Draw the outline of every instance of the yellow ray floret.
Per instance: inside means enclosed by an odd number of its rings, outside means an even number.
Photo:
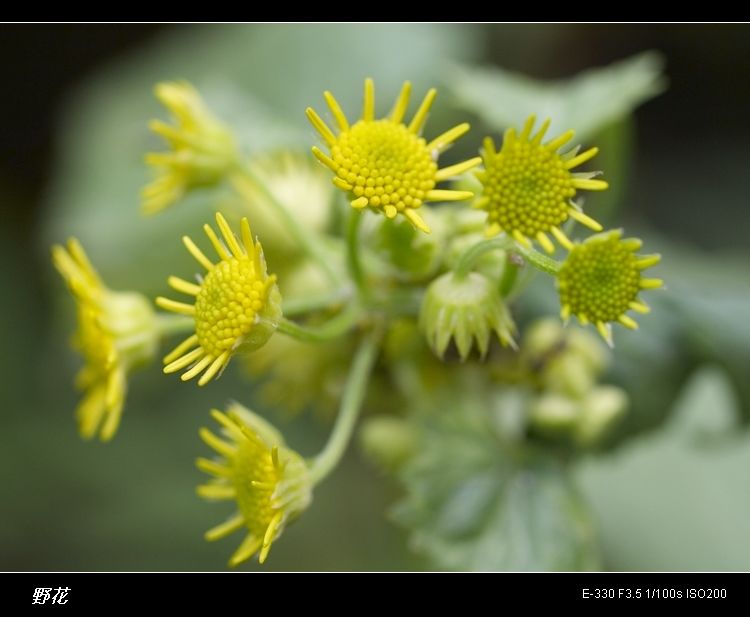
[[[85,363],[76,380],[77,386],[86,392],[76,412],[79,430],[82,437],[88,439],[98,434],[102,441],[110,440],[118,429],[126,396],[128,371],[152,359],[156,352],[159,336],[153,309],[146,298],[136,292],[115,292],[106,287],[92,265],[79,241],[71,237],[66,248],[58,244],[52,248],[53,263],[68,285],[77,303],[78,327],[73,343],[83,356]]]
[[[204,230],[219,258],[215,265],[188,236],[183,237],[183,242],[190,253],[207,272],[196,284],[173,276],[167,280],[172,288],[194,299],[192,304],[160,297],[155,301],[162,309],[194,317],[196,331],[164,358],[164,373],[171,373],[187,369],[181,376],[183,382],[202,374],[197,384],[204,385],[219,374],[238,350],[255,350],[265,343],[274,331],[281,315],[279,294],[275,275],[268,275],[261,244],[253,240],[248,220],[244,217],[241,222],[241,241],[236,238],[223,216],[217,212],[216,219],[222,238],[221,240],[209,225],[204,225]]]
[[[571,217],[594,231],[602,231],[601,225],[585,214],[572,200],[578,190],[605,190],[609,185],[604,181],[592,178],[596,173],[575,173],[571,170],[597,155],[598,148],[591,148],[580,154],[578,147],[561,154],[557,151],[574,137],[573,130],[542,144],[550,121],[546,120],[536,134],[532,136],[535,120],[533,114],[527,120],[519,135],[513,127],[505,132],[502,148],[498,153],[491,138],[485,138],[482,155],[485,169],[476,174],[485,189],[474,207],[487,211],[487,235],[492,236],[504,231],[526,246],[535,240],[549,253],[555,252],[549,233],[562,245],[570,251],[572,244],[560,226]]]
[[[212,416],[222,428],[223,436],[218,436],[205,427],[200,430],[201,439],[219,455],[219,459],[198,458],[197,468],[215,477],[209,483],[199,486],[196,492],[207,500],[235,500],[238,511],[224,522],[206,532],[205,538],[210,541],[217,540],[243,528],[247,529],[247,535],[230,559],[229,565],[235,567],[258,553],[260,564],[265,561],[274,541],[282,532],[286,525],[306,509],[311,500],[311,485],[306,464],[298,454],[286,447],[278,431],[258,416],[236,404],[226,414],[213,409]]]
[[[430,108],[436,96],[436,89],[429,90],[408,126],[403,121],[409,102],[411,87],[409,82],[405,83],[390,115],[381,119],[375,119],[374,82],[367,78],[364,90],[364,105],[361,119],[351,125],[331,92],[325,92],[324,96],[336,124],[336,130],[330,128],[311,107],[306,110],[307,117],[328,147],[329,155],[313,146],[313,155],[335,174],[333,184],[349,194],[352,207],[359,209],[368,208],[381,212],[391,220],[401,213],[417,228],[429,234],[429,228],[417,211],[425,202],[465,200],[473,196],[472,192],[435,189],[436,184],[470,170],[482,161],[478,157],[441,169],[437,165],[438,156],[469,129],[468,123],[462,123],[428,142],[420,136]]]
[[[640,256],[635,254],[642,244],[637,238],[621,239],[621,230],[614,230],[592,236],[582,243],[576,243],[563,263],[558,274],[557,282],[563,321],[575,315],[582,324],[593,323],[608,344],[612,345],[611,322],[618,322],[629,329],[637,329],[637,324],[633,318],[626,314],[629,309],[639,313],[649,313],[649,307],[637,297],[641,290],[663,287],[662,279],[643,278],[642,271],[657,264],[661,260],[659,255]]]

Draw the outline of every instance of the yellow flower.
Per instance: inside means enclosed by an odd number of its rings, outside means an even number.
[[[566,320],[574,314],[582,324],[594,323],[603,338],[612,346],[611,323],[616,321],[631,329],[637,329],[637,323],[625,312],[632,310],[641,313],[648,313],[650,308],[637,297],[641,290],[660,288],[663,284],[661,279],[642,278],[642,271],[657,264],[661,260],[658,254],[641,256],[634,253],[643,245],[637,238],[621,239],[621,230],[614,230],[592,236],[582,243],[576,243],[563,263],[557,277],[557,284],[560,298],[562,319]]]
[[[454,177],[478,165],[482,161],[478,157],[441,169],[437,167],[437,156],[470,129],[468,123],[460,124],[428,142],[420,134],[436,94],[436,89],[429,90],[410,123],[406,125],[402,121],[408,107],[411,83],[405,82],[390,115],[380,120],[375,120],[375,98],[373,81],[367,78],[364,89],[364,107],[361,119],[351,126],[331,92],[324,92],[324,96],[339,129],[338,134],[334,133],[311,107],[306,110],[307,117],[329,147],[329,156],[316,147],[312,149],[315,156],[335,174],[333,181],[337,187],[349,193],[352,198],[351,205],[359,210],[366,207],[380,211],[391,220],[401,213],[417,228],[429,234],[429,228],[417,211],[425,202],[463,200],[473,196],[472,192],[434,189],[437,183]]]
[[[83,355],[85,364],[76,378],[77,387],[87,392],[76,410],[79,432],[84,439],[91,439],[98,431],[101,441],[111,440],[118,428],[126,395],[128,372],[135,366],[151,361],[156,352],[159,336],[154,312],[146,298],[135,292],[113,292],[106,287],[91,264],[81,244],[71,237],[66,248],[60,245],[52,246],[53,263],[65,280],[77,303],[78,327],[73,344]]]
[[[239,351],[252,351],[262,346],[274,332],[281,316],[281,298],[274,275],[268,275],[261,244],[253,241],[247,217],[241,220],[242,245],[236,238],[223,216],[217,212],[216,220],[226,245],[222,243],[209,225],[204,225],[204,230],[220,258],[217,264],[212,263],[188,236],[184,236],[183,241],[188,250],[207,271],[206,275],[198,278],[198,285],[173,276],[168,279],[170,286],[180,292],[195,297],[194,305],[159,297],[156,301],[160,308],[195,317],[195,332],[164,358],[164,373],[171,373],[190,367],[181,377],[184,382],[203,372],[198,384],[204,385],[217,375],[229,362],[233,354]]]
[[[204,536],[210,541],[220,539],[244,527],[249,531],[229,562],[230,566],[236,566],[252,557],[258,550],[260,563],[264,562],[273,543],[281,534],[286,526],[310,505],[312,497],[312,485],[306,464],[300,455],[285,446],[281,434],[264,420],[238,404],[234,404],[226,414],[216,410],[211,411],[213,417],[223,428],[223,439],[206,428],[200,430],[200,437],[221,456],[219,460],[197,459],[197,467],[215,477],[212,481],[197,488],[198,495],[209,500],[234,500],[239,511],[225,522],[208,531]]]
[[[597,173],[575,173],[570,170],[594,157],[599,148],[591,148],[578,155],[578,146],[565,153],[558,153],[558,149],[573,138],[575,132],[571,130],[543,144],[542,142],[550,121],[546,120],[535,136],[531,136],[535,121],[533,114],[528,118],[519,136],[513,127],[505,132],[502,148],[498,153],[491,138],[485,138],[483,156],[485,169],[476,174],[484,187],[483,195],[477,200],[475,207],[487,211],[487,235],[492,236],[504,231],[528,248],[531,244],[530,239],[535,239],[549,253],[554,252],[554,246],[546,234],[550,233],[569,251],[573,245],[560,227],[570,217],[596,231],[601,231],[601,225],[583,213],[572,200],[578,190],[604,190],[609,186],[605,181],[592,179]]]
[[[175,122],[175,126],[156,120],[150,123],[151,130],[164,138],[170,148],[168,152],[146,154],[146,163],[156,170],[157,178],[142,190],[142,209],[149,214],[153,214],[177,202],[192,188],[214,185],[221,181],[230,167],[237,161],[238,155],[233,135],[227,128],[212,115],[196,90],[186,82],[161,82],[155,88],[155,95],[172,114]]]

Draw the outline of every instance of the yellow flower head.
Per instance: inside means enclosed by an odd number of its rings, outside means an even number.
[[[530,246],[530,239],[536,239],[548,253],[554,252],[554,246],[546,233],[550,233],[569,251],[573,245],[560,227],[570,216],[595,231],[601,231],[601,225],[583,213],[572,200],[578,189],[603,190],[609,186],[605,181],[592,179],[597,173],[575,173],[570,170],[594,157],[599,148],[591,148],[578,155],[578,146],[565,153],[558,153],[558,149],[573,138],[575,132],[571,130],[545,143],[541,143],[550,121],[546,120],[538,132],[532,137],[535,119],[533,115],[528,118],[519,136],[513,127],[505,132],[502,148],[498,153],[491,138],[485,138],[483,156],[485,169],[476,174],[485,189],[474,206],[487,212],[487,234],[491,236],[504,231],[526,246]]]
[[[576,243],[563,263],[557,277],[557,284],[560,297],[562,319],[566,320],[574,314],[582,324],[594,323],[603,338],[612,346],[611,323],[616,321],[631,329],[637,329],[637,323],[625,313],[630,309],[642,313],[648,313],[650,308],[637,297],[641,290],[660,288],[663,284],[661,279],[643,278],[642,271],[657,264],[660,260],[659,254],[642,256],[634,254],[643,244],[638,238],[622,239],[620,230],[614,230],[592,236],[582,243]]]
[[[307,117],[329,147],[330,155],[326,155],[316,147],[312,149],[315,156],[335,174],[333,183],[352,197],[351,206],[360,209],[367,207],[380,211],[391,220],[401,213],[417,228],[429,234],[429,228],[417,211],[426,201],[446,201],[467,199],[473,196],[472,192],[434,189],[437,183],[449,179],[478,165],[481,161],[479,157],[441,169],[437,165],[437,156],[470,129],[468,123],[460,124],[428,142],[420,134],[436,94],[436,89],[430,89],[408,126],[402,122],[408,106],[411,87],[409,82],[405,83],[390,115],[379,120],[375,119],[375,98],[373,80],[365,79],[363,117],[351,126],[336,100],[330,92],[324,92],[324,96],[339,129],[335,134],[311,107],[306,110]]]
[[[203,372],[198,384],[204,385],[217,375],[228,363],[236,351],[252,351],[262,346],[274,332],[281,316],[281,298],[274,275],[268,275],[261,244],[253,241],[247,217],[241,220],[241,244],[222,215],[217,212],[216,220],[226,245],[223,244],[209,225],[204,225],[204,230],[220,259],[216,265],[185,235],[183,241],[188,250],[207,271],[206,275],[198,278],[198,285],[173,276],[168,279],[170,286],[180,292],[195,297],[194,305],[159,297],[156,301],[160,308],[195,317],[195,333],[183,342],[164,358],[164,373],[171,373],[190,367],[181,377],[184,382]]]
[[[312,485],[305,462],[296,452],[285,447],[281,434],[264,420],[238,404],[234,404],[227,414],[213,409],[212,416],[223,428],[223,439],[204,427],[200,432],[201,438],[220,455],[219,460],[197,459],[197,467],[215,477],[211,481],[198,487],[198,495],[209,500],[234,500],[239,511],[225,522],[208,531],[204,536],[210,541],[220,539],[244,527],[249,531],[229,562],[230,566],[236,566],[252,557],[258,550],[260,563],[264,562],[274,540],[280,536],[286,526],[308,507],[312,498]]]
[[[77,303],[78,327],[73,344],[83,355],[85,364],[76,378],[77,386],[87,392],[76,410],[79,432],[84,439],[91,439],[98,431],[101,441],[110,440],[117,431],[126,395],[128,370],[147,362],[155,355],[158,343],[158,333],[154,311],[146,298],[135,292],[113,292],[106,287],[91,264],[81,244],[71,237],[66,247],[55,245],[52,249],[53,263],[65,280]]]
[[[149,214],[156,213],[178,201],[192,188],[214,185],[221,181],[229,168],[237,161],[238,155],[234,139],[229,129],[215,118],[207,108],[197,91],[188,82],[161,82],[155,88],[155,95],[173,115],[175,126],[154,119],[149,125],[152,131],[164,138],[170,148],[168,152],[146,154],[146,163],[156,170],[157,178],[142,190],[142,209]]]

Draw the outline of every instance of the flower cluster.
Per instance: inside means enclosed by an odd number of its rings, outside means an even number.
[[[366,78],[361,116],[352,123],[330,91],[323,92],[333,125],[308,106],[305,113],[323,142],[306,154],[273,151],[245,159],[231,130],[213,115],[192,85],[172,82],[157,84],[156,95],[173,115],[174,125],[154,120],[150,128],[167,141],[168,151],[146,155],[157,178],[143,189],[142,210],[155,214],[196,188],[215,186],[227,179],[225,190],[269,241],[269,260],[282,280],[269,273],[263,249],[246,216],[215,215],[216,227],[202,226],[213,253],[205,252],[187,234],[181,239],[201,270],[189,278],[168,277],[168,285],[189,301],[157,297],[154,304],[166,312],[158,314],[139,293],[108,290],[76,240],[52,249],[53,261],[76,299],[78,327],[74,343],[85,359],[76,383],[86,392],[76,414],[81,436],[112,439],[120,422],[130,370],[156,357],[161,339],[179,333],[183,340],[163,357],[163,371],[211,388],[236,355],[247,356],[241,364],[275,405],[296,409],[320,406],[339,408],[330,438],[318,455],[303,459],[267,421],[237,403],[210,413],[221,430],[200,429],[200,436],[217,456],[197,459],[197,467],[212,477],[197,489],[201,498],[234,502],[236,513],[204,535],[212,541],[244,529],[245,537],[228,562],[234,567],[257,554],[262,564],[284,529],[310,506],[313,490],[341,461],[363,406],[374,411],[361,434],[362,445],[389,471],[404,466],[426,437],[409,417],[429,415],[425,401],[456,400],[458,393],[480,390],[479,407],[485,410],[499,381],[510,389],[524,383],[526,439],[562,431],[577,448],[595,444],[626,408],[627,398],[620,389],[596,384],[605,363],[597,335],[547,321],[538,322],[519,339],[512,306],[536,269],[554,277],[562,320],[592,324],[611,346],[613,323],[638,328],[628,311],[649,312],[640,292],[663,287],[661,279],[644,277],[643,271],[659,263],[660,255],[640,255],[641,241],[604,228],[582,210],[579,191],[602,191],[609,186],[597,173],[578,169],[596,156],[598,148],[569,147],[573,130],[544,141],[551,120],[537,128],[533,114],[520,129],[507,128],[499,150],[488,136],[477,156],[439,168],[438,157],[471,128],[464,121],[430,139],[421,136],[437,92],[431,88],[406,122],[412,86],[406,81],[387,116],[376,115],[374,81]],[[580,241],[571,234],[575,221],[598,233]],[[567,253],[560,262],[553,258],[559,244]],[[387,414],[404,402],[404,415]]]

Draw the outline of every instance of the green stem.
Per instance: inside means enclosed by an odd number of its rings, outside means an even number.
[[[507,251],[513,248],[516,243],[509,237],[504,235],[499,237],[481,241],[467,249],[460,257],[454,269],[455,276],[459,278],[465,278],[472,270],[475,264],[481,256],[488,252],[499,250]]]
[[[358,322],[361,316],[361,312],[358,305],[352,304],[336,316],[320,326],[312,327],[303,326],[283,317],[281,319],[278,325],[278,331],[291,337],[304,342],[326,342],[341,337],[352,329]]]
[[[373,333],[362,342],[355,356],[347,380],[336,422],[327,443],[323,449],[313,460],[311,464],[311,477],[314,484],[320,483],[337,465],[341,459],[350,441],[353,430],[363,402],[369,380],[377,355],[379,337]]]
[[[158,330],[162,337],[168,337],[172,335],[189,332],[195,330],[195,321],[193,317],[160,313],[156,317]]]
[[[554,276],[559,272],[560,264],[554,260],[540,253],[534,249],[523,246],[507,235],[503,235],[498,237],[482,241],[469,248],[460,258],[454,269],[455,275],[460,278],[467,276],[472,270],[476,262],[484,253],[495,250],[501,250],[520,255],[531,265],[539,270]]]
[[[506,298],[513,288],[517,280],[519,268],[517,263],[515,263],[512,257],[506,254],[505,265],[499,283],[499,292],[502,298]]]
[[[342,288],[334,291],[317,294],[312,294],[306,297],[288,299],[284,299],[283,304],[283,314],[287,316],[295,316],[322,309],[330,308],[348,300],[351,296],[351,291],[345,288]]]
[[[354,209],[350,209],[347,225],[346,234],[347,263],[350,274],[361,296],[365,298],[368,294],[364,272],[362,265],[358,239],[360,223],[362,218],[362,214],[360,210]]]
[[[516,246],[511,250],[521,256],[536,269],[556,277],[560,270],[561,264],[555,260],[539,252],[532,248],[528,248],[516,243]]]
[[[250,167],[245,165],[237,168],[236,173],[254,186],[268,202],[282,221],[284,225],[301,247],[311,258],[315,260],[331,281],[335,283],[339,283],[339,277],[331,266],[329,256],[318,235],[303,228],[298,221],[278,199],[271,193],[263,179],[254,172]],[[236,191],[242,196],[246,196],[236,177],[233,177],[232,183]]]

